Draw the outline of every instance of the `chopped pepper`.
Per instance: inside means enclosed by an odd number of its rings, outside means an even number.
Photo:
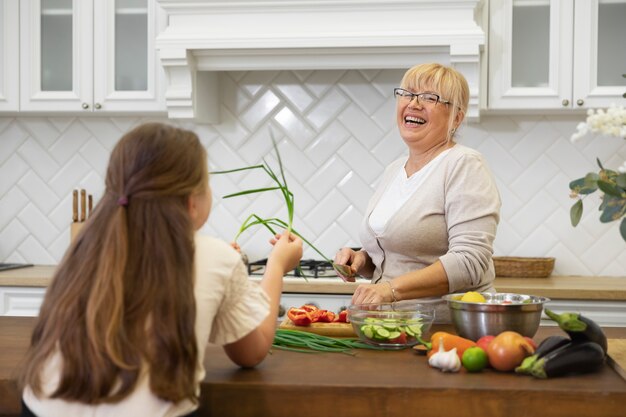
[[[309,325],[314,321],[309,312],[302,308],[297,308],[293,307],[288,310],[287,315],[290,320],[297,326],[305,326]]]

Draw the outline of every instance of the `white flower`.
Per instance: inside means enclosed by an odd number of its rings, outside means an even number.
[[[571,136],[570,141],[575,142],[586,135],[590,132],[601,133],[609,136],[620,137],[626,139],[626,109],[622,106],[617,106],[613,103],[607,110],[601,109],[594,110],[590,108],[587,112],[587,118],[585,122],[579,123],[576,128],[578,130]],[[626,172],[626,161],[617,169],[621,172]]]

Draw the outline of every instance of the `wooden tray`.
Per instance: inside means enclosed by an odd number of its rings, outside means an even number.
[[[612,368],[621,376],[626,380],[626,339],[608,339],[608,354],[607,361]]]
[[[289,318],[285,318],[279,325],[279,329],[286,329],[304,331],[331,337],[358,337],[354,331],[351,323],[313,323],[308,326],[296,326]]]

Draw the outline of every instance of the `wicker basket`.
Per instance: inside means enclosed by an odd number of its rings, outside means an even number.
[[[549,277],[554,269],[555,258],[510,257],[493,257],[496,276],[503,277],[519,277],[542,278]]]

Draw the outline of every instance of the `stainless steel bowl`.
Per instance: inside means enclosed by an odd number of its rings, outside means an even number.
[[[514,331],[524,336],[533,337],[537,332],[540,322],[544,304],[550,301],[550,298],[529,295],[510,293],[481,293],[486,299],[485,303],[464,302],[459,300],[463,294],[449,294],[442,297],[448,304],[453,325],[460,336],[476,341],[481,337],[487,335],[497,335],[504,331]]]

